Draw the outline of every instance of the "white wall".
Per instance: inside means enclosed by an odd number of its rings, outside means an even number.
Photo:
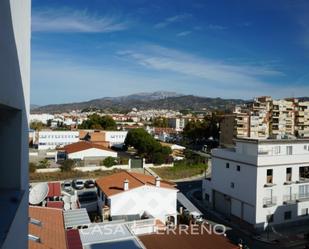
[[[30,77],[30,41],[31,5],[30,0],[4,0],[0,2],[0,77],[1,81],[0,100],[0,140],[5,142],[5,146],[1,146],[0,157],[0,190],[8,193],[13,189],[20,192],[20,199],[14,204],[19,206],[13,221],[12,219],[10,227],[3,227],[2,231],[7,229],[7,234],[0,234],[0,243],[3,242],[2,235],[4,235],[4,244],[0,245],[3,249],[12,248],[27,248],[28,194],[28,153],[28,128]],[[1,205],[13,205],[4,201]],[[2,214],[8,218],[10,214]],[[18,240],[16,240],[16,234],[18,234]]]
[[[79,132],[77,131],[40,131],[38,134],[38,149],[41,150],[55,149],[57,147],[64,146],[70,144],[75,143],[79,141]]]
[[[138,214],[142,215],[145,211],[164,222],[165,222],[168,215],[175,215],[177,212],[176,208],[177,200],[177,190],[162,188],[151,186],[141,186],[143,187],[136,188],[120,194],[114,195],[110,197],[111,201],[111,216],[120,215],[125,215]]]
[[[84,160],[84,158],[91,157],[117,157],[117,152],[107,150],[103,150],[95,148],[91,148],[89,149],[73,153],[68,154],[68,158],[71,159],[77,159]]]
[[[127,131],[105,131],[105,140],[109,142],[110,142],[110,146],[123,146],[125,139],[127,135]]]

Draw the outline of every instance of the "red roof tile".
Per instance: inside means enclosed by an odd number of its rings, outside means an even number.
[[[29,224],[29,234],[36,236],[40,238],[40,242],[30,241],[29,239],[28,245],[29,249],[67,249],[65,233],[64,227],[63,214],[62,210],[51,208],[41,207],[37,207],[29,206],[29,217],[41,221],[42,225],[40,226],[32,224]]]
[[[148,185],[155,186],[155,177],[138,173],[124,171],[108,176],[102,177],[96,180],[97,185],[107,196],[111,196],[119,193],[124,192],[123,185],[125,180],[129,180],[129,190],[132,189],[145,185]],[[162,180],[161,179],[160,187],[167,188],[175,189],[175,184]]]
[[[71,229],[73,230],[68,230],[66,231],[67,243],[68,249],[83,249],[82,244],[79,233],[79,231],[75,229]]]
[[[61,196],[61,187],[60,182],[50,182],[48,183],[49,191],[47,197]]]
[[[63,209],[64,203],[61,201],[48,201],[46,205],[48,207],[52,208]]]
[[[77,152],[93,148],[109,151],[113,151],[112,150],[103,146],[93,143],[85,141],[81,141],[79,142],[64,146],[61,150],[63,150],[68,154]]]

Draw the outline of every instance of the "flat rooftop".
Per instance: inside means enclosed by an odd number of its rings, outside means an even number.
[[[246,137],[244,138],[237,138],[233,140],[236,142],[243,142],[259,144],[270,144],[275,143],[273,144],[282,143],[309,143],[309,138],[293,138],[271,139],[273,138],[268,139],[264,139],[264,138],[261,139]]]

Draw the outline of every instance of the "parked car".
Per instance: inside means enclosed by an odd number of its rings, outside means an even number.
[[[73,180],[73,187],[78,190],[80,190],[84,188],[84,181],[80,179],[77,179]]]
[[[86,182],[85,180],[84,187],[87,188],[94,188],[95,186],[95,182],[92,180],[87,180]]]
[[[67,191],[73,190],[72,189],[72,185],[70,181],[65,181],[63,184],[63,189]]]

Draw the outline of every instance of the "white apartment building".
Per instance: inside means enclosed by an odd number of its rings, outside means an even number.
[[[203,198],[216,210],[226,215],[246,222],[256,229],[264,229],[269,225],[281,225],[287,223],[309,221],[308,211],[309,209],[309,139],[280,140],[262,139],[264,140],[250,139],[237,139],[235,148],[231,149],[216,149],[212,151],[212,169],[211,178],[203,180]]]
[[[123,146],[128,132],[126,131],[103,131],[105,137],[105,141],[110,143],[110,147],[114,146],[115,147],[119,147],[121,148]]]
[[[36,143],[38,147],[38,150],[52,150],[56,148],[56,147],[60,147],[74,143],[78,142],[79,140],[79,132],[77,131],[39,131]]]
[[[187,122],[188,121],[184,118],[168,118],[168,124],[170,128],[174,128],[177,132],[183,131],[183,129],[184,129]]]
[[[30,83],[30,44],[31,4],[30,0],[2,0],[0,3],[0,83],[1,87],[0,92],[0,139],[4,143],[1,147],[0,154],[0,231],[0,249],[27,248],[28,242],[28,195],[29,191],[28,176],[28,126],[30,103],[29,99]]]
[[[49,120],[53,120],[54,119],[54,115],[50,114],[30,114],[29,120],[30,118],[30,123],[33,122],[41,122],[46,125],[47,124]]]

